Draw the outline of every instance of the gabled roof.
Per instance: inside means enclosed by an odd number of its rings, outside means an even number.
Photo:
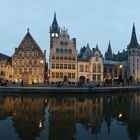
[[[9,59],[11,57],[4,54],[0,53],[0,59]]]
[[[19,51],[21,49],[26,49],[25,46],[25,45],[29,46],[27,45],[32,45],[33,49],[36,49],[42,52],[43,53],[41,49],[34,39],[33,38],[29,31],[29,28],[27,32],[27,33],[24,37],[19,46],[16,50],[15,53]],[[29,43],[27,42],[30,41]]]

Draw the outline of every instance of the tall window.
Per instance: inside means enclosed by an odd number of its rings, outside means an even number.
[[[63,78],[63,74],[64,73],[60,72],[60,78]]]
[[[96,75],[93,75],[93,81],[96,81]]]
[[[87,65],[85,65],[85,72],[89,72],[89,66]]]
[[[80,72],[84,72],[84,65],[80,65]]]
[[[98,73],[102,72],[101,71],[101,64],[98,64]]]
[[[75,79],[75,73],[72,73],[72,78]]]
[[[101,81],[101,75],[97,75],[97,80],[100,81]]]
[[[56,72],[56,78],[59,78],[59,74],[60,73]]]
[[[96,72],[96,66],[95,62],[92,66],[92,71],[95,72]]]
[[[55,74],[56,73],[52,72],[52,78],[55,78]]]
[[[68,73],[68,78],[71,78],[71,73]]]

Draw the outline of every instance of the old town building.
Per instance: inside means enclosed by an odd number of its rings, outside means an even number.
[[[0,53],[0,81],[12,81],[12,70],[11,57],[8,56]]]
[[[68,30],[64,28],[65,29],[60,29],[60,27],[58,25],[56,17],[56,14],[54,14],[54,18],[52,24],[50,28],[50,57],[49,61],[50,73],[50,77],[49,82],[53,84],[54,83],[63,82],[67,82],[70,84],[75,84],[77,81],[77,58],[76,43],[76,38],[70,39],[69,33],[68,35]]]
[[[107,79],[115,79],[122,80],[139,81],[140,79],[140,66],[139,68],[140,62],[140,47],[138,43],[136,34],[135,25],[133,24],[131,39],[129,45],[128,45],[126,50],[121,51],[123,52],[118,52],[118,54],[112,54],[112,50],[111,47],[110,42],[106,53],[105,53],[104,70],[104,78]]]
[[[91,51],[88,43],[87,46],[82,47],[78,56],[78,81],[82,83],[96,83],[103,82],[103,66],[104,66],[103,64],[104,60],[103,62],[103,57],[101,53],[98,48],[98,46],[97,44],[95,49],[94,47]]]
[[[28,28],[28,30],[27,33],[20,44],[18,48],[15,48],[15,52],[12,57],[12,61],[13,75],[13,81],[17,83],[21,82],[22,81],[27,84],[42,83],[44,83],[44,73],[45,67],[45,55],[42,51],[41,49],[35,41],[31,35]]]

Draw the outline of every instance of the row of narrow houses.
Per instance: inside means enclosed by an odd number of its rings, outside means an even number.
[[[0,82],[7,81],[15,83],[19,83],[23,82],[27,84],[45,84],[43,83],[56,84],[61,82],[65,83],[66,82],[74,85],[78,83],[82,84],[95,83],[101,83],[105,81],[125,80],[128,81],[140,81],[140,47],[138,43],[135,29],[135,25],[133,23],[132,33],[130,42],[127,47],[127,49],[117,53],[113,55],[110,41],[106,52],[104,57],[99,49],[98,43],[92,50],[89,44],[82,47],[78,53],[77,48],[76,38],[70,38],[68,31],[68,29],[64,28],[62,29],[58,24],[55,12],[53,21],[50,28],[50,45],[49,62],[46,61],[46,50],[42,50],[32,36],[28,29],[25,36],[17,48],[15,48],[15,52],[11,57],[0,53]]]

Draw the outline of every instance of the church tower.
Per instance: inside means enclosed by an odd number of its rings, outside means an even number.
[[[112,60],[113,58],[111,46],[110,41],[109,42],[109,43],[107,51],[105,54],[105,60]]]
[[[129,78],[133,80],[134,81],[140,80],[140,47],[137,41],[137,38],[135,29],[135,25],[133,24],[131,39],[129,45],[127,46],[128,52],[128,60],[129,74]]]
[[[54,38],[58,38],[58,37],[60,33],[60,28],[57,22],[56,13],[55,11],[54,16],[54,18],[52,24],[50,28],[50,47],[54,46],[53,45],[53,40]]]

